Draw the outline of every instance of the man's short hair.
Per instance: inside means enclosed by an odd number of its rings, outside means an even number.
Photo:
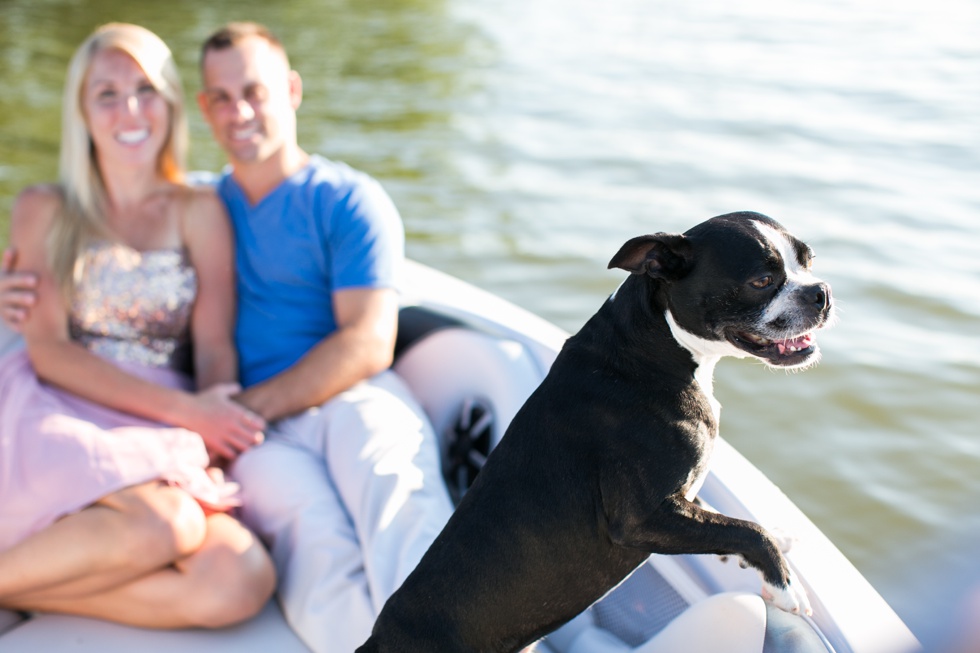
[[[288,62],[288,58],[285,48],[282,43],[268,27],[255,22],[230,22],[217,30],[206,39],[202,46],[200,56],[200,64],[203,70],[204,60],[208,52],[223,50],[232,47],[247,37],[256,36],[265,40],[281,52]]]

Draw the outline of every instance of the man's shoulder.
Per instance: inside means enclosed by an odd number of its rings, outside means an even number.
[[[332,160],[315,154],[310,156],[307,183],[312,183],[318,185],[329,185],[339,191],[345,189],[352,189],[367,184],[377,184],[376,180],[367,173],[357,169],[344,162]]]
[[[320,211],[325,211],[336,219],[340,218],[377,220],[393,218],[400,221],[397,211],[390,197],[379,181],[367,173],[352,167],[345,163],[331,160],[321,156],[312,155],[308,169],[307,178],[304,182],[308,192],[304,195]]]

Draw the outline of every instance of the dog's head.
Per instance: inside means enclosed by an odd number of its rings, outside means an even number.
[[[676,340],[698,359],[723,356],[756,357],[777,368],[800,368],[817,363],[820,353],[813,332],[830,324],[835,316],[830,286],[811,273],[813,255],[810,248],[769,217],[757,213],[743,212],[718,216],[700,224],[681,235],[661,233],[630,239],[608,265],[651,278],[666,309],[666,317]]]

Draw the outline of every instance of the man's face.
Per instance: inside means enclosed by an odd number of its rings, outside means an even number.
[[[203,89],[198,96],[198,103],[216,141],[226,152],[233,164],[242,165],[261,163],[282,150],[284,146],[296,146],[296,111],[301,100],[301,87],[299,76],[289,68],[285,55],[263,38],[250,35],[230,48],[209,51],[204,58],[202,69]]]

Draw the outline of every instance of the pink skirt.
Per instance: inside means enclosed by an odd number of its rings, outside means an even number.
[[[207,472],[209,458],[200,435],[182,428],[170,427],[103,407],[39,381],[24,350],[0,358],[0,551],[8,548],[64,516],[78,511],[118,490],[159,478],[181,488],[212,509],[225,510],[239,504],[237,484],[216,482]],[[189,378],[172,370],[117,363],[121,368],[144,379],[169,387],[191,389]]]

